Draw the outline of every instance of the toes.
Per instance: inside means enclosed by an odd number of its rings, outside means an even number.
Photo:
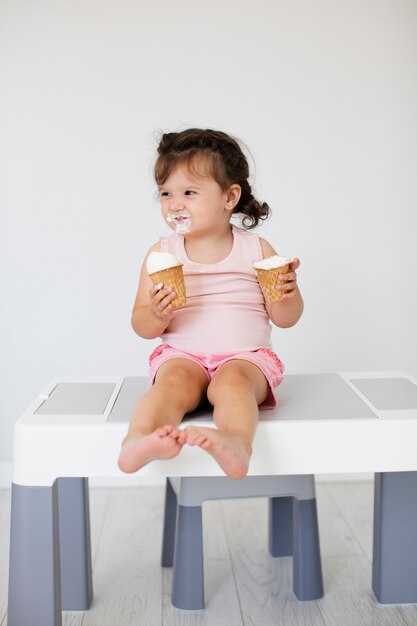
[[[171,434],[173,430],[173,426],[168,424],[157,428],[156,430],[155,428],[154,434],[160,438],[165,437]]]
[[[201,446],[202,444],[206,439],[206,437],[202,436],[197,433],[191,440],[192,441],[187,440],[187,444],[188,443],[191,445]]]
[[[201,433],[196,429],[192,427],[188,427],[184,430],[186,430],[186,443],[189,445],[194,446],[196,445],[200,447],[204,445],[207,440],[207,436]]]
[[[178,441],[181,445],[184,445],[187,441],[187,432],[186,434],[183,430],[179,430]]]
[[[192,427],[186,427],[184,431],[183,430],[183,435],[186,441],[189,445],[195,445],[196,436],[197,436],[196,430]]]
[[[183,431],[179,429],[175,428],[174,428],[170,434],[169,436],[175,440],[178,444],[182,446],[186,443],[186,436],[185,436]]]

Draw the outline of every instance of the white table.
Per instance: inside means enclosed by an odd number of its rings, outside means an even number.
[[[254,449],[249,476],[276,476],[374,472],[375,478],[373,579],[372,586],[378,601],[385,603],[417,602],[417,381],[406,374],[398,372],[348,372],[336,374],[287,375],[278,390],[279,405],[275,410],[262,412],[254,444]],[[52,382],[38,397],[16,423],[14,441],[9,602],[9,626],[58,626],[61,622],[61,601],[59,585],[52,582],[59,576],[60,564],[77,558],[86,573],[82,582],[88,602],[91,597],[87,477],[123,476],[116,464],[121,440],[125,435],[132,408],[149,383],[147,379],[134,377],[61,378]],[[221,471],[210,455],[195,447],[186,446],[175,459],[154,462],[139,471],[142,476],[222,476]],[[201,410],[190,417],[204,424],[212,424],[210,410]],[[22,617],[22,602],[32,607],[30,616]],[[74,546],[82,537],[83,549],[77,554]],[[35,604],[39,613],[35,618],[33,611]],[[58,532],[61,538],[61,547],[59,551]]]

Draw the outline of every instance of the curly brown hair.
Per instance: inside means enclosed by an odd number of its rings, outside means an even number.
[[[256,227],[261,220],[265,220],[270,215],[270,208],[266,202],[261,203],[253,196],[251,187],[248,181],[249,175],[249,168],[247,160],[237,139],[223,132],[209,129],[202,129],[193,128],[178,132],[166,133],[162,135],[157,150],[158,154],[155,165],[154,172],[155,179],[158,186],[163,185],[174,168],[182,163],[188,166],[193,174],[201,175],[201,165],[204,165],[204,175],[212,177],[225,192],[233,184],[238,184],[241,189],[241,198],[232,213],[243,214],[242,224],[247,230]]]

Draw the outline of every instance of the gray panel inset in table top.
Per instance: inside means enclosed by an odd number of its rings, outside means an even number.
[[[278,406],[275,410],[261,411],[260,417],[261,421],[268,421],[280,419],[326,419],[377,418],[374,412],[370,409],[338,374],[309,374],[307,375],[287,375],[277,390]],[[136,404],[140,398],[150,386],[150,380],[146,377],[128,377],[124,381],[107,421],[129,421]],[[212,407],[204,405],[193,412],[188,414],[185,419],[203,419],[212,418]]]
[[[137,403],[150,387],[151,383],[149,377],[126,377],[123,382],[118,395],[108,417],[108,422],[125,422],[130,421],[133,412]],[[184,420],[212,419],[212,408],[207,402],[194,411],[186,414]]]
[[[407,379],[403,378],[379,378],[375,379],[352,379],[351,382],[377,409],[384,410],[398,410],[417,409],[417,386]]]
[[[149,388],[151,383],[149,377],[126,377],[123,382],[115,402],[107,420],[109,422],[121,422],[130,421],[134,409],[140,398]]]
[[[45,415],[98,415],[103,414],[105,410],[110,397],[116,386],[114,383],[59,383],[54,389],[42,405],[37,409],[36,414]]]
[[[344,419],[377,418],[376,414],[369,408],[338,374],[326,374],[286,375],[276,391],[278,406],[274,410],[261,412],[261,420],[266,421],[280,419],[290,420],[307,419]]]

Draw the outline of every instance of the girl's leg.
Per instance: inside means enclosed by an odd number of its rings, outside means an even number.
[[[235,360],[226,363],[218,369],[208,387],[207,396],[214,407],[213,417],[218,429],[190,426],[185,429],[188,444],[200,446],[211,454],[230,478],[241,479],[247,474],[252,448],[252,444],[259,417],[258,405],[266,399],[269,390],[267,381],[261,370],[254,364],[244,360]]]
[[[180,433],[175,427],[180,423],[184,415],[198,406],[208,386],[208,379],[202,368],[191,360],[178,358],[165,362],[158,370],[154,384],[140,400],[132,416],[127,435],[123,441],[118,463],[121,470],[128,473],[134,472],[153,460],[171,458],[177,455],[182,448],[183,440],[178,440]]]

